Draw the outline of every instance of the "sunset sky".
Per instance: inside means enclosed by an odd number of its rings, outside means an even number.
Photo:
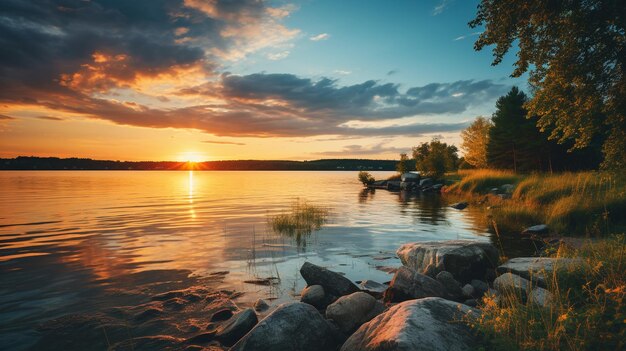
[[[509,78],[515,55],[509,55],[500,66],[491,67],[491,51],[475,52],[472,45],[481,31],[466,25],[475,15],[477,0],[352,1],[310,0],[291,2],[280,1],[168,0],[1,0],[0,11],[0,158],[25,155],[127,160],[309,159],[355,157],[362,158],[393,159],[413,146],[436,136],[458,145],[460,131],[477,116],[493,114],[495,101],[515,84],[526,90],[526,78]]]

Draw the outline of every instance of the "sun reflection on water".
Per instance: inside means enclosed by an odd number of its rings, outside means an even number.
[[[193,203],[194,201],[194,175],[192,170],[187,171],[189,175],[188,182],[188,200],[190,205],[189,208],[190,215],[192,219],[196,219],[196,214]]]

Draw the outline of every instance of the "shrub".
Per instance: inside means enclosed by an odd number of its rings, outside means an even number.
[[[360,171],[358,175],[358,178],[361,183],[365,186],[367,186],[375,182],[375,178],[368,172],[364,171]]]

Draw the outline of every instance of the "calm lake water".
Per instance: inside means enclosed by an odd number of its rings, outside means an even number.
[[[32,172],[0,172],[0,349],[26,349],[40,337],[36,327],[46,320],[73,313],[95,313],[105,308],[143,302],[142,291],[184,287],[189,284],[206,284],[215,289],[229,289],[245,293],[236,302],[243,305],[250,304],[260,297],[269,300],[275,305],[294,298],[305,285],[298,271],[303,262],[309,261],[343,273],[352,281],[371,279],[386,283],[392,276],[387,268],[400,266],[394,252],[403,243],[417,241],[459,239],[492,240],[480,219],[484,215],[471,208],[461,212],[447,207],[449,200],[437,194],[412,196],[384,191],[364,191],[357,179],[357,172],[310,172],[88,171],[46,171]],[[272,232],[268,226],[268,217],[288,210],[298,200],[331,208],[329,223],[298,245],[295,240]],[[267,286],[250,284],[243,281],[270,277],[279,278],[278,284]],[[373,172],[374,176],[383,178],[393,173]]]

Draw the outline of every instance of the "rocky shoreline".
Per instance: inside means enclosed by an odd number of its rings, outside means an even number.
[[[402,263],[391,281],[383,284],[371,281],[352,282],[341,274],[308,262],[301,265],[300,272],[307,284],[300,295],[300,301],[285,303],[272,309],[267,302],[259,299],[253,306],[245,307],[235,304],[238,294],[232,291],[213,292],[200,288],[170,291],[153,296],[149,302],[140,306],[120,308],[111,316],[70,317],[52,321],[45,327],[56,332],[46,335],[36,346],[57,344],[59,349],[72,348],[72,336],[87,334],[100,341],[106,335],[105,348],[111,350],[235,350],[239,351],[276,350],[297,350],[310,351],[335,350],[348,351],[365,350],[370,351],[419,349],[436,350],[470,350],[480,346],[481,340],[468,324],[480,316],[481,299],[486,295],[497,300],[509,294],[521,295],[526,302],[549,308],[552,298],[546,288],[546,278],[561,267],[582,263],[577,260],[529,257],[515,258],[500,264],[498,250],[490,243],[467,240],[452,240],[439,242],[420,242],[403,244],[396,252]],[[181,314],[185,323],[165,323],[176,314]],[[135,322],[129,329],[128,320]]]

